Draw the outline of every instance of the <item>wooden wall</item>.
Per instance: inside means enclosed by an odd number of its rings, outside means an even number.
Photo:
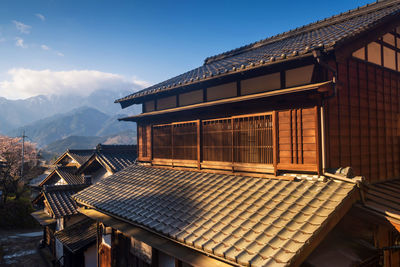
[[[197,167],[203,169],[219,169],[237,171],[245,171],[241,169],[246,164],[246,171],[262,173],[275,173],[281,171],[320,172],[320,148],[319,107],[315,105],[310,107],[302,107],[278,110],[265,113],[250,114],[211,120],[198,120],[197,128],[192,131],[194,135],[186,149],[182,142],[185,138],[179,137],[177,142],[165,140],[166,133],[171,132],[170,127],[164,132],[164,127],[189,124],[193,122],[152,125],[138,124],[139,160],[151,162],[157,165],[171,165],[183,167]],[[171,156],[180,153],[170,152],[180,149],[178,142],[183,147],[185,152],[182,157],[176,157],[172,160]],[[261,129],[257,124],[269,126]],[[224,127],[221,122],[228,122]],[[256,128],[252,129],[249,125]]]
[[[312,107],[310,108],[302,108],[278,111],[278,132],[277,136],[278,142],[278,160],[278,169],[287,170],[312,171],[318,171],[319,155],[318,142],[319,144],[318,115],[318,107]]]
[[[353,58],[344,61],[336,64],[338,78],[340,85],[336,97],[330,99],[326,106],[326,126],[327,132],[326,136],[327,150],[327,167],[333,168],[349,166],[353,167],[355,174],[365,176],[371,183],[399,177],[399,139],[398,134],[399,108],[399,93],[400,77],[397,72]]]

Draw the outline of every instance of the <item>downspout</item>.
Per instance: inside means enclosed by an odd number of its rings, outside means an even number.
[[[332,83],[333,89],[333,95],[331,95],[322,99],[322,103],[320,109],[321,132],[321,146],[322,168],[322,172],[325,176],[326,170],[326,148],[325,127],[325,107],[324,109],[325,100],[335,97],[337,93],[337,74],[336,70],[323,61],[322,62],[321,55],[321,49],[317,49],[312,51],[312,53],[318,64],[322,67],[332,72],[333,76],[332,80],[333,84]]]
[[[333,76],[332,80],[333,84],[333,94],[326,97],[322,99],[322,103],[320,111],[321,127],[322,159],[322,172],[324,176],[329,177],[333,179],[339,180],[356,184],[359,189],[361,203],[365,203],[365,196],[363,191],[364,177],[354,177],[353,179],[342,177],[341,176],[329,173],[326,170],[326,149],[325,126],[325,112],[324,105],[326,101],[336,96],[337,94],[337,70],[330,66],[325,62],[321,60],[321,55],[322,46],[321,49],[317,49],[312,51],[312,53],[317,63],[327,70],[332,72]]]

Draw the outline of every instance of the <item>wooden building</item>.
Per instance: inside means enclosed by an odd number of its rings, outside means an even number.
[[[43,242],[50,250],[54,257],[54,261],[57,265],[74,267],[77,266],[97,266],[97,252],[95,246],[97,233],[96,231],[97,227],[96,223],[77,212],[77,206],[75,201],[70,197],[74,194],[103,178],[116,172],[121,170],[130,165],[136,160],[136,146],[130,145],[106,145],[99,144],[94,150],[79,150],[81,149],[68,150],[55,161],[55,165],[51,172],[39,183],[37,187],[40,192],[32,202],[37,211],[33,212],[32,215],[43,227]]]
[[[67,231],[76,226],[74,225],[88,218],[77,212],[77,203],[72,199],[72,195],[89,186],[89,184],[74,184],[72,185],[56,185],[44,186],[43,190],[39,197],[35,199],[35,203],[43,203],[43,209],[37,210],[31,214],[40,224],[43,228],[43,245],[48,247],[54,258],[54,262],[55,262],[64,266],[78,266],[65,264],[65,260],[70,261],[63,251],[70,251],[64,248],[65,246],[62,239],[57,238],[56,234],[63,230]],[[81,228],[84,226],[90,227],[85,223]]]
[[[138,163],[76,194],[74,198],[81,207],[80,212],[100,222],[99,235],[99,266],[121,266],[127,263],[157,266],[217,266],[226,265],[279,266],[323,266],[327,264],[339,266],[400,266],[400,220],[399,133],[400,121],[400,0],[389,0],[373,3],[206,59],[203,65],[193,70],[117,100],[123,108],[142,103],[143,113],[120,120],[138,122]]]
[[[84,176],[86,181],[94,184],[100,180],[109,176],[125,168],[134,163],[137,157],[137,149],[136,145],[108,145],[98,144],[96,148],[90,158],[78,169],[76,173]]]

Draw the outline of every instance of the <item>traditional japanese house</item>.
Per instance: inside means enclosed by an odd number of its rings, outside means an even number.
[[[53,164],[55,165],[68,166],[73,166],[77,168],[81,167],[89,158],[93,155],[94,151],[93,149],[69,149],[61,155]]]
[[[399,265],[400,224],[399,187],[400,41],[400,0],[389,0],[374,3],[205,59],[204,64],[198,68],[117,100],[123,108],[142,103],[143,113],[122,119],[136,122],[138,126],[138,164],[129,167],[77,193],[74,198],[81,207],[79,211],[99,222],[99,266],[123,266],[139,264],[146,266],[212,266],[235,265],[268,266],[354,266]]]
[[[97,265],[96,236],[97,226],[96,221],[86,218],[56,233],[55,234],[56,239],[60,241],[63,245],[63,251],[64,257],[63,266],[78,267],[96,267]]]
[[[54,185],[58,184],[62,185],[69,184],[80,184],[85,183],[83,175],[77,173],[78,168],[82,166],[93,154],[95,150],[83,149],[75,149],[73,150],[68,150],[61,155],[53,164],[48,170],[45,177],[38,182],[36,182],[31,185],[32,190],[36,192],[35,196],[39,193],[44,185]]]
[[[88,218],[77,212],[77,205],[71,196],[90,185],[88,184],[73,184],[71,185],[58,185],[44,186],[41,194],[37,203],[44,203],[44,208],[31,214],[43,227],[43,245],[48,246],[54,257],[55,262],[64,266],[84,266],[85,258],[85,249],[88,249],[87,245],[94,245],[97,235],[90,230],[94,221],[89,219],[90,223],[86,222]],[[79,227],[81,232],[88,231],[87,236],[82,235],[81,246],[78,244],[74,245],[74,249],[71,251],[70,247],[73,240],[80,237],[73,237],[72,234],[76,232],[75,227]],[[65,230],[58,238],[56,234],[63,230]],[[93,258],[90,252],[87,256]],[[63,253],[67,250],[67,256]],[[82,223],[83,219],[85,223]]]
[[[109,176],[114,173],[119,171],[134,163],[137,157],[137,150],[136,145],[108,145],[98,144],[95,150],[92,155],[77,171],[77,175],[83,175],[86,181],[94,184],[101,179]]]
[[[49,174],[47,176],[39,185],[39,187],[42,187],[46,185],[58,185],[77,184],[81,184],[85,183],[84,176],[80,174],[76,174],[77,169],[76,168],[71,166],[66,167],[62,166],[64,167],[57,167]]]

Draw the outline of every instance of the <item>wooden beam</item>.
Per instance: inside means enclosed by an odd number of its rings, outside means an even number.
[[[279,114],[275,111],[274,110],[272,115],[273,125],[273,161],[274,171],[274,175],[277,175],[277,165],[279,149],[278,144],[279,146],[278,137],[278,133],[279,129],[278,122],[278,118],[277,114]]]

